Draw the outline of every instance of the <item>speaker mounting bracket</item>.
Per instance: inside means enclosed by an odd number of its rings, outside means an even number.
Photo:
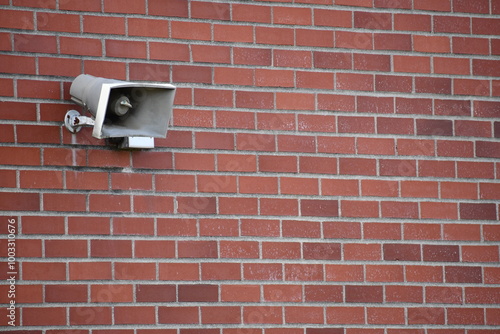
[[[95,122],[92,118],[85,116],[81,116],[79,112],[75,110],[69,110],[66,114],[64,120],[65,127],[72,133],[76,133],[80,131],[82,126],[94,126]]]

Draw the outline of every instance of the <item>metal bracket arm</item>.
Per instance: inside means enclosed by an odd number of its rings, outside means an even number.
[[[64,119],[65,123],[65,127],[72,133],[76,133],[80,131],[82,126],[94,126],[95,122],[92,118],[85,116],[81,116],[79,112],[75,110],[69,110],[66,114]]]

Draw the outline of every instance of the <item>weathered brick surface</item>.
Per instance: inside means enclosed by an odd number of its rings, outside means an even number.
[[[241,334],[370,334],[495,334],[499,332],[500,188],[500,98],[500,0],[267,0],[252,1],[154,0],[0,0],[0,211],[0,263],[8,261],[8,221],[16,221],[16,320],[20,333]],[[69,101],[71,80],[81,73],[139,82],[168,82],[178,87],[167,139],[156,139],[156,149],[144,151],[118,151],[92,136],[89,127],[74,136],[61,126],[66,110],[77,107]],[[7,325],[8,284],[0,285],[0,326]],[[3,265],[0,279],[9,278]]]

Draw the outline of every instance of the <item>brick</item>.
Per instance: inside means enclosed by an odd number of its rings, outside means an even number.
[[[107,16],[95,16],[87,15],[83,17],[83,32],[86,33],[104,34],[125,35],[125,21],[123,17]]]
[[[390,324],[397,325],[397,324],[401,325],[405,323],[405,313],[404,309],[391,307],[380,307],[376,308],[367,308],[367,322],[370,324]]]
[[[451,93],[451,79],[447,78],[422,77],[417,77],[415,80],[415,89],[417,93],[445,94],[450,95]]]
[[[245,306],[243,309],[243,319],[246,324],[260,323],[271,324],[283,324],[283,308],[275,306],[270,306],[263,309],[257,306]]]
[[[319,222],[309,221],[289,221],[285,220],[282,224],[283,233],[282,231],[283,237],[292,237],[313,238],[317,238],[321,235],[320,230],[321,228]]]
[[[369,74],[347,73],[336,73],[336,89],[343,90],[371,91],[375,90],[374,89],[373,75]]]
[[[444,308],[420,307],[408,308],[408,323],[413,325],[418,324],[443,325],[445,322],[445,312]]]
[[[389,261],[421,261],[421,249],[420,245],[404,244],[384,244],[383,246],[384,256],[384,260]]]
[[[172,17],[188,17],[189,7],[188,9],[189,3],[182,0],[177,0],[169,1],[168,4],[160,0],[148,0],[148,15],[154,15]]]
[[[257,285],[226,285],[221,287],[221,300],[227,302],[260,302],[260,287]]]
[[[468,1],[462,0],[453,0],[453,8],[454,12],[475,13],[489,14],[489,2],[486,0],[479,0],[472,3]]]
[[[361,182],[362,192],[363,196],[371,196],[392,197],[397,197],[399,192],[399,186],[396,181],[382,180],[362,180]]]
[[[93,217],[69,217],[68,222],[68,234],[81,235],[85,234],[94,235],[110,235],[110,227],[109,218]]]
[[[232,20],[235,21],[248,22],[271,23],[271,6],[258,6],[251,4],[232,4]]]
[[[262,245],[262,258],[269,259],[301,259],[301,244],[294,242],[263,242]]]
[[[338,116],[338,131],[341,133],[374,133],[375,129],[374,118],[372,117],[350,116]]]
[[[128,167],[130,160],[130,156],[129,152],[119,152],[108,150],[92,150],[87,153],[88,165],[97,167]]]
[[[276,70],[260,69],[256,69],[255,72],[255,82],[257,86],[264,87],[294,87],[295,84],[294,73],[293,71],[285,70]]]
[[[365,324],[365,313],[363,307],[328,307],[326,311],[326,315],[327,319],[326,320],[328,324]],[[332,329],[331,333],[334,333]]]
[[[499,77],[500,75],[500,62],[495,60],[494,60],[473,59],[473,74],[477,76],[486,76]]]
[[[259,26],[255,28],[255,39],[256,43],[260,44],[283,45],[294,45],[294,33],[293,29],[288,28],[266,27],[261,27]]]
[[[251,241],[222,241],[220,244],[220,258],[259,258],[259,246],[257,242]]]
[[[74,11],[84,11],[101,12],[101,2],[97,0],[91,0],[83,4],[79,1],[75,0],[66,0],[66,1],[60,4],[59,5],[59,9],[63,10]]]
[[[190,3],[191,7],[191,18],[209,19],[218,20],[230,20],[230,4],[220,4],[209,2],[193,2],[195,3]]]
[[[21,188],[36,189],[62,189],[62,183],[63,175],[56,171],[42,171],[28,170],[24,170],[20,172],[20,184]]]
[[[195,175],[177,175],[165,174],[155,175],[155,185],[157,191],[176,192],[194,192],[195,188]]]
[[[466,303],[473,304],[499,304],[499,299],[498,288],[492,287],[465,287],[465,297]]]
[[[0,55],[0,59],[1,61],[0,66],[0,70],[4,73],[32,74],[35,74],[36,70],[35,69],[35,58],[31,57],[20,56],[14,55]],[[9,104],[16,105],[11,102],[2,102],[3,105],[8,106]],[[21,104],[16,104],[20,107],[24,105]]]
[[[393,50],[406,51],[410,51],[412,46],[411,35],[405,34],[397,34],[376,33],[374,36],[374,48],[377,50]]]
[[[175,245],[173,241],[153,240],[136,240],[134,243],[134,258],[173,258],[175,255]]]
[[[280,189],[282,194],[291,194],[314,195],[319,195],[318,186],[318,180],[310,178],[300,178],[280,177]]]
[[[420,211],[421,218],[426,219],[458,219],[457,210],[457,203],[429,202],[422,202]]]
[[[62,281],[66,280],[66,263],[52,262],[23,262],[22,264],[23,280],[34,281],[46,280],[47,281]]]
[[[285,319],[286,323],[301,323],[306,324],[304,323],[320,324],[324,323],[323,310],[321,307],[309,307],[289,306],[285,308]]]
[[[308,259],[337,260],[341,260],[341,245],[332,243],[303,243],[303,253],[304,259]]]
[[[91,257],[101,258],[118,257],[123,258],[132,257],[132,246],[130,240],[106,240],[92,240],[91,245]]]
[[[363,265],[326,265],[326,281],[345,282],[356,282],[363,281]]]
[[[296,51],[274,50],[273,52],[274,66],[283,67],[312,68],[312,56],[311,52],[307,51]]]
[[[486,96],[490,96],[490,86],[489,81],[485,80],[461,79],[454,79],[454,95],[471,95]]]
[[[310,8],[306,8],[281,7],[277,6],[273,8],[273,24],[296,25],[312,25],[312,13]]]
[[[310,157],[302,156],[299,160],[299,169],[301,173],[309,173],[332,174],[336,174],[337,166],[337,158],[321,157]]]
[[[423,99],[401,98],[396,98],[396,114],[432,114],[432,101],[429,99]]]
[[[265,198],[261,198],[259,202],[260,204],[260,215],[275,215],[294,216],[298,215],[298,201],[295,199],[266,198]]]
[[[233,101],[232,92],[228,90],[200,89],[195,89],[194,98],[195,105],[200,106],[223,107],[233,107]]]
[[[84,190],[82,189],[91,190],[107,190],[109,186],[108,185],[109,174],[101,172],[89,172],[68,171],[66,174],[66,189],[77,189]]]
[[[250,236],[280,236],[280,225],[279,221],[275,220],[253,219],[243,219],[241,223],[241,235]]]
[[[442,287],[426,287],[426,303],[434,303],[459,304],[463,304],[462,295],[462,288],[447,286]]]
[[[397,140],[398,154],[401,155],[408,155],[431,156],[435,156],[434,140],[424,140],[402,139]],[[420,165],[424,166],[427,164],[441,164],[445,165],[449,163],[448,162],[424,162]]]
[[[216,113],[216,120],[218,128],[227,128],[250,129],[256,129],[254,114],[250,112],[219,111],[219,109]],[[238,149],[245,149],[244,146],[248,146],[248,142],[250,142],[250,138],[258,138],[262,141],[267,141],[267,137],[264,135],[261,137],[244,134],[237,134],[238,145]],[[245,145],[240,148],[240,143]]]
[[[419,162],[418,169],[418,176],[450,177],[455,177],[455,163],[452,161],[441,161],[423,160]]]
[[[166,60],[189,61],[190,55],[189,46],[185,44],[171,43],[164,43],[150,42],[149,46],[150,56],[151,59]],[[178,95],[179,90],[177,90]]]
[[[81,303],[87,302],[87,285],[79,285],[74,284],[70,285],[45,285],[45,302],[50,303]]]
[[[195,40],[206,41],[211,40],[211,23],[194,22],[176,21],[171,21],[171,37],[175,39]]]
[[[359,196],[359,186],[357,180],[349,180],[327,179],[322,179],[321,182],[322,195],[327,196]]]
[[[243,271],[244,279],[249,280],[283,280],[282,264],[276,263],[243,263]]]
[[[478,199],[477,185],[472,183],[456,182],[441,182],[441,198],[451,198],[474,199]]]
[[[375,71],[384,71],[388,72],[391,68],[391,63],[390,56],[384,55],[359,54],[358,54],[354,54],[354,69],[358,70]]]
[[[191,48],[193,59],[196,62],[221,63],[225,63],[227,64],[231,62],[231,57],[229,48],[225,46],[198,45],[192,45]]]
[[[472,18],[472,33],[474,34],[485,35],[499,35],[498,30],[499,25],[500,27],[500,21],[496,18],[486,18],[480,17],[482,18]],[[487,2],[486,4],[486,11],[487,9]]]
[[[433,22],[434,32],[439,33],[449,33],[466,34],[470,34],[471,29],[470,18],[466,17],[460,17],[438,16],[433,16]]]
[[[40,205],[39,194],[35,193],[28,193],[6,192],[0,193],[1,200],[0,209],[6,211],[40,211]]]
[[[348,28],[352,27],[352,12],[350,11],[333,10],[329,9],[324,9],[314,8],[314,23],[316,26],[320,26],[341,27]]]
[[[449,0],[445,0],[438,3],[435,2],[431,0],[415,0],[414,3],[414,9],[420,10],[435,11],[439,11],[450,12],[451,10],[451,1]]]
[[[44,244],[46,257],[58,257],[62,258],[71,257],[77,257],[86,258],[88,255],[87,246],[87,242],[83,240],[46,240]]]
[[[452,41],[453,47],[453,53],[460,54],[470,54],[489,55],[489,44],[487,39],[483,38],[459,37],[453,37]]]
[[[278,150],[281,152],[310,152],[312,153],[316,151],[316,142],[314,136],[305,136],[283,135],[278,135]]]
[[[387,302],[412,303],[423,303],[423,288],[419,286],[401,286],[395,285],[393,286],[386,286],[386,292],[385,290],[386,298]]]
[[[114,308],[114,318],[116,324],[149,324],[155,321],[155,308],[150,306],[121,306]]]
[[[323,266],[320,264],[285,264],[285,280],[290,281],[323,281]]]
[[[239,47],[233,49],[233,58],[234,64],[245,65],[257,65],[266,66],[271,65],[272,57],[271,50],[267,49],[251,48],[243,48]]]
[[[259,158],[259,165],[258,169],[262,172],[297,172],[297,157],[293,156],[282,156],[261,155]]]
[[[377,97],[361,96],[357,97],[358,112],[369,113],[377,113],[383,114],[390,113],[394,113],[394,99],[390,97]]]
[[[498,246],[465,246],[462,250],[462,260],[465,262],[498,262],[499,258],[498,251]]]
[[[190,285],[184,285],[180,284],[182,285],[178,285],[178,302],[214,302],[218,301],[218,292],[219,290],[217,285],[202,284]]]
[[[53,81],[31,80],[23,80],[19,79],[17,89],[19,97],[29,98],[46,99],[60,99],[60,83]]]
[[[190,306],[177,306],[173,307],[161,306],[158,309],[158,322],[161,324],[195,324],[199,323],[199,308]]]
[[[422,73],[430,73],[431,66],[430,65],[430,57],[415,56],[397,55],[393,55],[394,71],[399,72]]]
[[[121,190],[152,190],[152,175],[146,174],[123,174],[111,173],[111,183],[112,189]]]
[[[395,134],[414,135],[414,119],[410,118],[401,118],[381,117],[377,117],[377,133],[382,134]]]
[[[133,3],[128,3],[123,0],[104,0],[104,11],[107,12],[125,13],[132,14],[145,14],[145,1],[143,0],[134,1]]]
[[[212,175],[208,176],[199,175],[197,178],[197,187],[199,192],[206,192],[210,193],[214,192],[231,193],[236,193],[237,189],[236,180],[236,176],[222,175]]]
[[[494,142],[481,141],[477,141],[476,144],[476,156],[478,157],[499,158],[500,156],[498,143]]]
[[[304,93],[300,93],[276,92],[276,109],[299,110],[315,110],[315,96],[312,94]]]
[[[342,95],[318,94],[318,109],[322,110],[345,111],[355,111],[355,97],[347,95]]]
[[[492,199],[490,200],[498,199],[499,196],[500,198],[499,186],[498,184],[488,183],[480,183],[480,199]],[[478,197],[474,198],[475,199]]]
[[[454,58],[444,57],[434,57],[434,73],[442,74],[461,75],[470,75],[470,63],[469,59]]]
[[[264,300],[272,302],[302,302],[302,285],[264,285]]]
[[[34,21],[32,12],[28,11],[14,10],[9,10],[4,8],[0,14],[0,20],[2,28],[18,29],[27,30],[34,30]]]
[[[374,218],[379,217],[379,203],[375,201],[356,201],[342,200],[341,205],[341,215],[344,217],[367,217]]]
[[[382,217],[395,218],[418,218],[419,215],[418,204],[413,202],[398,202],[386,201],[381,203]]]
[[[499,103],[491,101],[475,101],[474,104],[474,116],[479,117],[499,117],[500,113],[499,109],[500,105]]]
[[[344,260],[361,261],[377,261],[381,260],[381,248],[379,244],[360,244],[358,243],[354,244],[344,244]]]
[[[126,212],[130,211],[131,207],[131,203],[130,196],[126,195],[109,195],[91,194],[89,197],[89,206],[91,211],[106,212]]]
[[[175,154],[175,170],[197,170],[201,171],[204,170],[206,171],[215,170],[215,158],[213,154],[196,154],[196,158],[192,153],[183,153],[179,152]]]
[[[154,222],[152,219],[130,218],[115,218],[113,221],[113,233],[119,235],[125,235],[129,234],[136,235],[154,235]]]
[[[352,55],[348,53],[341,53],[323,52],[315,51],[314,54],[314,67],[317,68],[345,69],[352,69]]]
[[[356,11],[354,14],[354,27],[356,28],[378,30],[392,30],[392,15],[389,13],[373,13],[369,12]]]
[[[465,162],[458,161],[457,164],[458,177],[463,178],[494,178],[494,170],[493,172],[494,165],[490,163],[486,162]]]
[[[495,220],[497,215],[496,210],[496,206],[492,203],[460,203],[460,219],[477,220]]]
[[[145,63],[130,63],[129,66],[130,79],[140,81],[149,81],[170,82],[170,67],[162,65],[153,65]]]
[[[203,263],[201,266],[202,280],[241,280],[241,268],[240,264],[234,263]],[[224,296],[224,287],[222,287],[221,295]],[[221,299],[224,300],[224,298]]]
[[[471,104],[469,101],[447,100],[435,100],[434,111],[436,115],[444,115],[467,116],[471,116]]]
[[[80,33],[80,19],[79,15],[65,14],[60,14],[52,13],[49,15],[43,11],[43,13],[39,12],[36,16],[38,24],[38,29],[44,31],[52,31],[74,33]]]
[[[99,279],[104,280],[111,279],[111,264],[108,262],[75,262],[69,264],[69,278],[72,280],[95,280]]]
[[[412,14],[400,13],[394,13],[394,26],[395,30],[412,31],[418,31],[431,32],[431,16],[429,15]]]
[[[481,236],[480,229],[479,225],[450,224],[446,224],[444,227],[444,234],[443,239],[448,240],[468,240],[472,241],[474,240],[479,241]]]
[[[216,258],[218,255],[218,247],[216,241],[178,241],[178,254],[179,258]]]
[[[310,29],[296,29],[296,45],[300,46],[321,47],[334,47],[334,33],[333,31]]]
[[[301,214],[304,216],[317,216],[330,217],[334,217],[339,215],[338,208],[338,201],[330,200],[305,200],[301,200],[300,206],[301,208]]]
[[[46,307],[42,308],[38,307],[25,307],[22,309],[23,319],[23,326],[62,326],[66,325],[66,309],[62,307]]]
[[[416,162],[408,160],[390,160],[384,159],[380,161],[380,176],[416,176]]]
[[[373,37],[373,33],[363,32],[338,31],[337,31],[335,33],[335,47],[339,48],[354,49],[369,50],[373,50],[374,46]]]
[[[457,157],[474,157],[474,148],[472,142],[462,141],[453,141],[439,140],[437,146],[438,156]]]
[[[215,24],[214,27],[214,40],[224,42],[231,42],[252,43],[254,39],[253,34],[253,27],[249,26],[237,25],[227,25]]]
[[[459,262],[459,258],[460,256],[459,251],[459,247],[450,245],[451,246],[443,245],[423,245],[423,257],[424,261],[435,262]]]
[[[348,6],[368,7],[371,8],[372,6],[372,0],[355,0],[351,1],[347,0],[335,0],[335,4],[338,5],[343,6],[341,5]]]
[[[340,174],[353,175],[376,175],[376,161],[371,159],[357,158],[340,158],[339,162]]]
[[[367,285],[363,286],[349,285],[345,285],[345,301],[348,303],[381,303],[383,300],[383,295],[382,286],[371,286]]]
[[[159,276],[160,280],[177,280],[186,281],[199,280],[199,265],[196,263],[161,263],[159,266]]]
[[[448,318],[448,324],[452,324],[484,325],[484,308],[447,308]]]
[[[440,266],[431,266],[417,265],[415,266],[406,266],[405,271],[406,269],[406,280],[409,282],[430,282],[443,283],[443,268]]]

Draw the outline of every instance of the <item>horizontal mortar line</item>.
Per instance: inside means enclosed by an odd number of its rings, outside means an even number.
[[[158,195],[154,197],[168,197],[174,199],[189,197],[190,198],[214,198],[212,197],[223,198],[247,199],[251,198],[265,200],[270,199],[295,199],[299,201],[308,200],[340,201],[373,202],[377,202],[386,203],[390,202],[405,203],[452,203],[461,204],[484,203],[485,201],[498,202],[498,199],[466,199],[444,198],[418,197],[401,197],[379,196],[355,196],[323,195],[317,194],[313,195],[307,194],[291,194],[245,193],[233,193],[211,192],[207,193],[191,192],[187,193],[171,192],[155,192],[151,191],[147,192],[142,191],[134,193],[112,191],[108,190],[73,191],[64,189],[60,190],[48,189],[42,189],[26,191],[18,191],[21,189],[16,189],[15,193],[33,193],[45,195],[54,194],[72,194],[122,196],[149,196],[153,193]],[[13,193],[11,191],[1,189],[0,193]],[[199,215],[215,215],[218,213],[202,213]],[[376,217],[360,217],[357,219],[368,218],[378,218]],[[412,218],[401,217],[398,219],[410,219]],[[101,212],[104,213],[112,213],[117,211]],[[390,217],[379,217],[382,218],[398,218]],[[119,211],[121,213],[130,211]],[[357,217],[347,217],[351,219]],[[300,216],[304,218],[309,216]],[[42,211],[45,212],[53,212],[51,211]],[[220,213],[218,215],[225,215]]]
[[[197,219],[205,219],[217,217],[220,218],[232,218],[237,217],[241,219],[273,219],[277,220],[281,219],[289,221],[309,221],[313,222],[318,221],[351,221],[358,222],[360,219],[366,222],[392,223],[396,220],[404,220],[409,223],[418,222],[435,222],[439,221],[450,222],[454,222],[458,219],[418,218],[392,217],[378,217],[370,218],[364,217],[318,216],[295,216],[257,215],[247,215],[249,214],[235,216],[234,214],[230,215],[218,214],[177,214],[173,213],[169,214],[164,213],[155,215],[154,214],[137,216],[132,212],[103,212],[99,215],[89,211],[60,212],[58,211],[12,211],[4,210],[4,215],[20,216],[18,215],[29,216],[60,216],[66,217],[70,216],[79,217],[83,216],[90,217],[109,217],[110,213],[122,217],[126,214],[126,217],[155,218]],[[459,221],[464,221],[487,224],[492,224],[495,220],[483,220],[461,219]]]
[[[157,258],[150,259],[148,258],[117,258],[113,257],[107,258],[100,257],[98,258],[31,258],[16,262],[20,264],[27,263],[111,263],[144,263],[167,264],[207,264],[228,263],[245,265],[272,264],[295,265],[318,265],[322,266],[331,265],[363,265],[386,266],[432,266],[455,267],[495,267],[496,262],[454,262],[432,261],[388,261],[383,259],[370,261],[338,260],[320,260],[298,259],[288,260],[290,259],[267,259],[245,258],[169,258],[162,261]],[[463,284],[475,284],[483,286],[486,283],[460,283]],[[444,244],[431,244],[442,246],[451,245],[448,243]],[[378,281],[379,284],[392,283],[388,282]],[[442,284],[448,284],[451,282],[445,282]],[[296,283],[297,280],[290,280]],[[402,283],[400,282],[392,282],[393,283]],[[363,284],[363,282],[358,283]]]
[[[92,302],[57,302],[33,303],[31,304],[23,303],[21,307],[46,307],[50,304],[50,307],[69,307],[69,308],[89,306],[103,307],[124,306],[137,306],[138,303],[141,307],[178,307],[182,306],[193,307],[222,306],[243,307],[241,308],[258,306],[263,307],[283,307],[285,308],[297,306],[306,307],[313,307],[332,308],[341,306],[375,308],[384,308],[390,306],[397,308],[432,308],[436,307],[453,308],[467,308],[471,306],[490,308],[495,308],[493,304],[485,304],[467,303],[463,304],[451,303],[425,303],[377,302],[364,303],[354,302],[346,302],[342,301],[336,302],[292,301],[272,301],[250,302],[235,302],[219,300],[215,301],[185,301],[159,302],[155,303],[149,302],[102,302],[96,301]]]

